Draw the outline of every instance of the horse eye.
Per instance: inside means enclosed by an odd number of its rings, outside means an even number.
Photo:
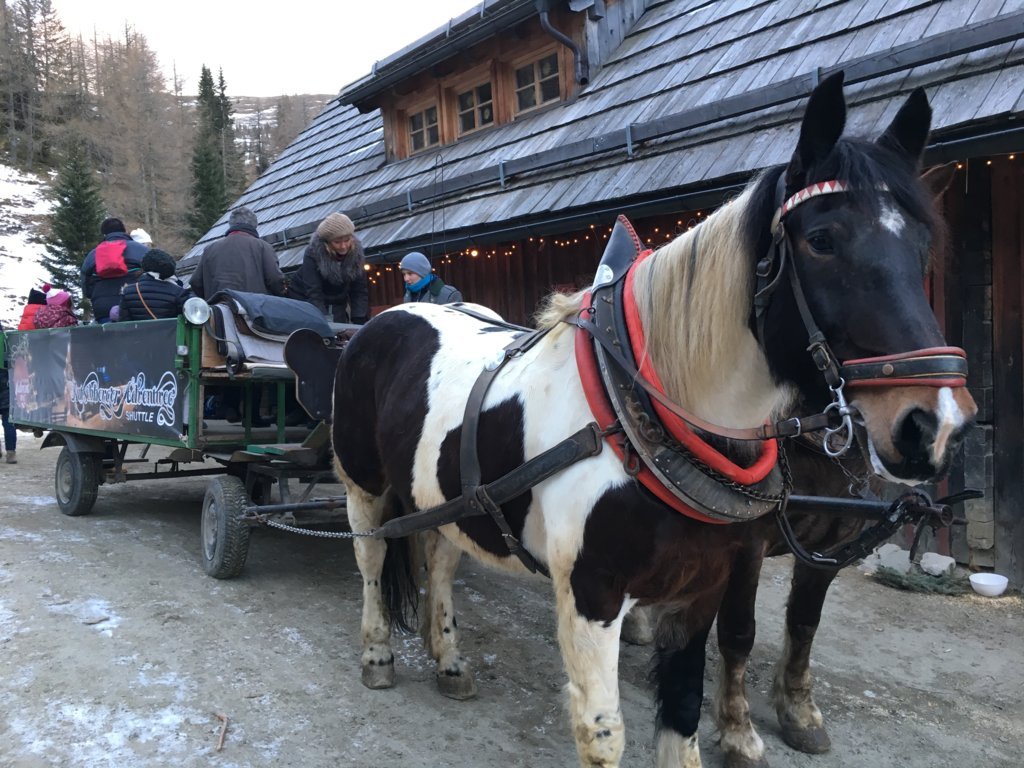
[[[817,231],[811,233],[807,238],[807,242],[816,253],[823,254],[830,254],[834,252],[834,248],[832,239],[829,233],[822,231]]]

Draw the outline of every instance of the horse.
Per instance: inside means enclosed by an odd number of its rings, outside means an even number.
[[[369,688],[389,688],[396,682],[389,627],[409,590],[384,589],[385,561],[397,566],[399,552],[373,533],[390,522],[459,504],[486,506],[425,533],[426,579],[424,630],[441,692],[456,699],[472,696],[476,686],[460,647],[450,585],[462,551],[513,574],[546,569],[554,590],[559,645],[567,675],[572,730],[581,766],[619,766],[625,738],[616,675],[622,617],[637,603],[666,606],[658,631],[655,668],[658,766],[700,766],[697,725],[702,695],[706,640],[732,573],[763,547],[772,523],[763,513],[778,502],[779,474],[775,439],[750,440],[784,434],[782,418],[798,398],[836,414],[848,428],[854,415],[876,474],[912,484],[943,476],[977,409],[957,377],[941,375],[936,383],[901,374],[945,343],[921,287],[935,220],[917,171],[930,128],[930,108],[923,90],[913,91],[877,142],[842,137],[846,113],[841,72],[820,82],[809,99],[790,163],[768,170],[697,227],[631,264],[625,279],[631,322],[645,337],[636,358],[644,364],[645,393],[694,427],[680,439],[710,438],[699,467],[711,485],[747,499],[721,512],[711,503],[676,504],[622,430],[602,416],[581,371],[588,344],[601,335],[588,294],[551,297],[527,345],[515,333],[449,307],[408,304],[383,312],[358,331],[341,353],[334,378],[332,440],[336,472],[344,483],[357,563],[363,578],[362,681]],[[593,427],[598,449],[490,506],[483,490]],[[845,401],[835,359],[876,372]],[[482,405],[474,416],[466,407],[476,392]],[[481,396],[476,385],[484,370],[491,376]],[[773,244],[789,257],[766,258]]]
[[[785,618],[785,634],[782,654],[776,666],[771,693],[783,741],[793,749],[810,754],[825,754],[832,746],[820,709],[814,700],[810,664],[811,650],[829,588],[839,569],[813,567],[795,558]],[[718,613],[717,636],[721,660],[714,711],[726,768],[765,768],[763,743],[750,720],[744,684],[746,665],[755,637],[754,609],[760,569],[757,553],[732,573]],[[880,488],[869,488],[869,456],[858,450],[840,458],[827,456],[821,441],[807,435],[791,442],[789,457],[796,493],[826,497],[853,497],[868,492],[881,492]],[[807,513],[792,515],[791,524],[803,547],[823,551],[838,547],[855,538],[868,524],[867,518]],[[937,206],[955,175],[955,163],[930,169],[921,177]],[[644,643],[653,641],[653,617],[638,609],[629,615],[631,640]],[[789,554],[790,549],[777,530],[766,538],[763,555],[769,557]],[[945,231],[939,226],[932,253],[942,254]]]

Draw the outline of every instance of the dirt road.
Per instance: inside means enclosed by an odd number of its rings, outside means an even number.
[[[245,573],[234,581],[216,581],[204,575],[198,563],[200,505],[205,486],[203,478],[102,487],[94,513],[77,519],[60,515],[53,500],[54,450],[38,451],[39,439],[21,437],[18,465],[0,467],[0,767],[44,766],[162,768],[169,766],[433,767],[522,766],[541,768],[576,765],[561,689],[564,679],[554,637],[553,614],[545,581],[510,580],[464,560],[456,593],[467,653],[475,661],[480,698],[461,703],[442,698],[435,690],[432,667],[417,637],[397,640],[399,684],[391,691],[368,691],[359,682],[360,583],[350,544],[269,531],[255,533]],[[904,768],[955,766],[1017,768],[1024,763],[1024,605],[1020,598],[950,598],[901,594],[872,582],[851,569],[834,586],[814,658],[818,696],[833,738],[833,753],[814,757],[793,753],[780,741],[767,693],[777,655],[789,562],[778,559],[768,565],[761,591],[755,660],[748,678],[754,716],[773,766]],[[649,651],[626,646],[622,655],[622,694],[629,739],[623,766],[652,766],[653,709],[645,676]],[[709,716],[704,716],[702,739],[706,767],[721,765]],[[215,751],[222,724],[218,713],[229,718],[222,751]]]

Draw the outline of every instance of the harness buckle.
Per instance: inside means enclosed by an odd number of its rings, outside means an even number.
[[[793,417],[778,424],[777,432],[777,436],[782,437],[799,437],[803,432],[803,424],[799,417]],[[788,425],[792,425],[795,431],[791,433],[789,432]]]

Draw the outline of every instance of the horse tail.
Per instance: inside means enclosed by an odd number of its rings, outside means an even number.
[[[413,632],[418,612],[419,588],[416,577],[416,543],[420,536],[414,535],[386,540],[387,546],[381,577],[382,597],[389,616],[392,629],[408,633]],[[384,508],[385,514],[384,521],[401,515],[403,511],[401,501],[390,488],[386,493]]]

